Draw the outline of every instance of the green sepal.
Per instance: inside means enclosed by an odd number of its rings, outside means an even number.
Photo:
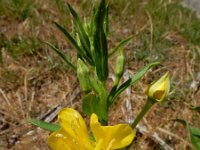
[[[53,124],[39,120],[32,119],[27,122],[29,122],[33,125],[37,126],[43,129],[53,132],[59,130],[61,128],[60,125],[56,124]]]
[[[116,63],[115,74],[116,77],[121,78],[122,74],[123,76],[125,63],[125,58],[123,50],[121,49],[119,52]]]

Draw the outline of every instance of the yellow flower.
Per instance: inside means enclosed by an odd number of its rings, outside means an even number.
[[[80,114],[75,110],[70,108],[66,108],[62,110],[61,110],[58,115],[58,119],[61,126],[61,129],[58,130],[54,132],[50,135],[48,139],[48,143],[49,147],[53,150],[110,150],[115,149],[122,148],[129,145],[132,141],[135,135],[135,134],[132,128],[127,124],[120,124],[113,126],[103,126],[98,122],[98,118],[96,114],[92,114],[90,120],[90,127],[95,139],[95,141],[91,140],[89,137],[87,128],[84,120]]]
[[[170,88],[170,84],[169,73],[164,74],[159,80],[158,80],[154,82],[147,88],[146,93],[147,94],[149,98],[153,99],[159,102],[163,101],[168,95],[169,93]]]

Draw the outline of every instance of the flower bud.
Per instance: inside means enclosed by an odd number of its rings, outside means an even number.
[[[119,55],[118,55],[116,64],[115,75],[120,78],[122,75],[124,71],[125,59],[123,52],[123,50],[120,50],[119,53]]]
[[[150,99],[153,99],[159,102],[161,102],[168,96],[170,89],[170,84],[169,73],[164,74],[159,80],[158,80],[150,84],[145,93],[147,94]]]
[[[81,87],[83,91],[87,93],[88,92],[91,90],[89,78],[89,70],[87,66],[85,64],[81,59],[78,59],[77,66],[77,74],[80,84]]]

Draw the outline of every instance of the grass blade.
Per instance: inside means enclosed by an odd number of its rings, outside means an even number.
[[[52,50],[54,50],[66,63],[74,70],[76,70],[76,67],[70,62],[66,56],[66,55],[53,45],[47,42],[45,42],[46,44],[52,48]]]

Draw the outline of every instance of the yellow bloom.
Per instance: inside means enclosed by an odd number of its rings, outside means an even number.
[[[160,79],[155,82],[154,82],[147,88],[146,93],[147,94],[149,98],[153,99],[159,102],[163,101],[167,96],[169,93],[170,88],[170,84],[169,73],[167,73],[163,75]]]
[[[96,141],[92,141],[89,137],[87,128],[84,120],[80,114],[75,110],[70,108],[66,108],[62,110],[61,110],[58,115],[58,119],[61,126],[61,129],[58,130],[54,132],[49,136],[48,140],[48,144],[52,150],[109,150],[116,149],[124,147],[128,145],[132,142],[133,139],[135,134],[131,127],[127,124],[120,124],[113,126],[103,126],[98,122],[98,118],[96,114],[92,114],[90,120],[91,131],[92,131]]]

